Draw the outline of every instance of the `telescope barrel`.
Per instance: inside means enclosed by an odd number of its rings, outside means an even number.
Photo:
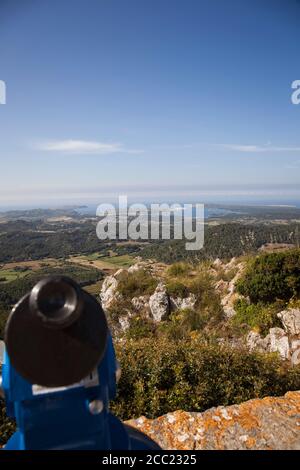
[[[80,381],[86,377],[97,367],[105,352],[108,334],[108,329],[105,315],[99,303],[72,280],[66,277],[56,276],[46,278],[37,283],[27,295],[21,299],[13,309],[6,324],[5,335],[6,348],[12,364],[21,376],[33,384],[49,387],[58,387],[71,385]]]

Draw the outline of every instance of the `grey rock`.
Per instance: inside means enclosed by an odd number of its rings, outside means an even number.
[[[287,333],[291,336],[300,335],[300,310],[298,309],[288,309],[278,313],[277,315],[281,320],[284,328]]]
[[[298,366],[300,363],[300,346],[298,349],[293,352],[291,358],[291,362],[292,366]]]
[[[118,320],[122,331],[124,332],[129,329],[130,325],[130,319],[131,315],[129,313],[128,315],[121,316]]]
[[[159,283],[153,295],[150,297],[149,302],[150,310],[154,321],[159,322],[164,319],[167,318],[170,312],[170,304],[169,297],[166,290],[166,285]]]
[[[276,328],[272,328],[269,330],[270,342],[270,352],[278,352],[281,358],[284,359],[289,359],[290,357],[290,352],[289,341],[288,336],[287,336],[285,331],[281,328],[275,327]]]
[[[135,310],[139,312],[142,311],[149,309],[149,296],[145,295],[146,296],[141,296],[132,298],[131,301],[132,304]]]
[[[222,261],[218,258],[216,258],[213,263],[213,266],[217,267],[221,267],[223,265]]]
[[[170,298],[170,302],[171,310],[181,310],[190,308],[192,309],[195,305],[197,300],[195,295],[194,294],[190,294],[189,296],[185,298],[177,297],[172,297]]]
[[[270,335],[267,335],[264,339],[259,333],[252,331],[247,335],[246,339],[246,343],[250,351],[252,351],[256,350],[260,352],[266,352],[270,351]]]
[[[109,276],[104,279],[101,290],[100,295],[100,297],[101,303],[104,309],[105,310],[109,308],[116,297],[118,284],[118,280],[113,276]]]

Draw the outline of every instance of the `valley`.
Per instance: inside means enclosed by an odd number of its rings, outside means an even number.
[[[206,220],[205,245],[201,252],[187,252],[184,248],[184,240],[148,240],[144,242],[120,240],[98,241],[95,231],[97,220],[89,216],[64,212],[38,211],[4,215],[0,227],[0,337],[3,335],[6,320],[12,307],[42,277],[50,275],[65,275],[73,278],[100,303],[105,311],[114,340],[117,356],[122,368],[117,397],[111,406],[114,413],[124,420],[145,416],[152,419],[175,410],[202,412],[210,407],[232,405],[254,398],[277,396],[300,388],[300,262],[298,208],[239,208],[230,210]],[[4,418],[0,430],[0,439],[4,442],[14,425]]]

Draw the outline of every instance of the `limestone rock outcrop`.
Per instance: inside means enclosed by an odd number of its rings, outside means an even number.
[[[149,300],[149,304],[152,317],[155,322],[159,322],[166,319],[169,314],[170,310],[170,302],[168,294],[166,290],[166,286],[162,283],[159,283],[154,293]]]
[[[171,309],[173,310],[177,310],[192,309],[195,305],[197,300],[195,295],[192,293],[187,296],[188,297],[183,298],[179,297],[171,297],[170,299]]]
[[[234,309],[234,304],[236,300],[240,297],[235,288],[237,282],[241,276],[244,271],[245,267],[244,263],[238,263],[236,258],[232,258],[229,263],[223,264],[221,260],[217,258],[213,264],[213,268],[211,274],[214,276],[218,276],[220,272],[223,272],[225,278],[231,274],[233,277],[229,280],[220,279],[220,280],[216,282],[215,287],[221,298],[221,304],[226,318],[230,319],[236,313]]]
[[[274,327],[269,330],[270,346],[270,352],[278,352],[281,358],[284,359],[289,359],[290,355],[289,339],[285,332],[282,328]]]
[[[260,352],[270,352],[270,336],[268,335],[264,338],[258,333],[254,331],[250,331],[246,338],[247,345],[250,351],[252,351],[256,350]]]
[[[101,304],[104,309],[104,310],[108,309],[111,305],[120,295],[117,290],[119,281],[118,282],[119,277],[126,271],[124,269],[120,269],[117,271],[112,275],[106,277],[103,282],[102,285],[100,294],[100,298]]]
[[[300,309],[288,309],[276,314],[283,324],[283,328],[276,327],[270,329],[268,335],[264,338],[256,332],[252,331],[247,335],[246,342],[250,351],[256,350],[262,352],[278,352],[281,359],[290,361],[292,365],[296,365],[300,364]]]
[[[281,321],[285,330],[289,336],[295,336],[299,335],[300,338],[300,309],[287,309],[277,314]]]
[[[103,306],[104,310],[108,309],[116,298],[117,292],[118,282],[116,278],[112,275],[113,276],[108,276],[104,279],[101,290],[100,294],[100,298],[102,306]]]
[[[286,393],[283,397],[268,397],[261,399],[254,399],[240,404],[225,407],[221,406],[213,408],[201,413],[195,412],[176,411],[152,420],[143,417],[126,422],[145,433],[153,439],[165,450],[272,450],[300,450],[300,391]]]
[[[149,296],[145,295],[144,296],[134,297],[131,300],[131,302],[135,310],[138,312],[147,310],[149,307]]]

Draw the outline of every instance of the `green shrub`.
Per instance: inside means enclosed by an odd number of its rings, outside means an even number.
[[[202,271],[197,274],[198,275],[188,280],[188,287],[190,292],[194,293],[197,297],[201,298],[202,295],[208,292],[212,294],[215,290],[214,287],[212,283],[212,279],[206,271]]]
[[[193,272],[193,275],[188,275],[187,268],[190,270],[190,266],[186,263],[175,263],[168,269],[167,274],[168,275],[166,285],[168,293],[173,296],[186,297],[191,293],[193,293],[200,298],[206,291],[211,293],[215,291],[212,281],[211,277],[208,272],[206,267],[203,263],[198,266],[199,271]],[[171,275],[172,273],[173,277]]]
[[[234,267],[227,271],[226,272],[224,268],[220,268],[218,271],[218,273],[215,280],[217,281],[222,280],[228,282],[232,281],[233,277],[234,278],[238,271],[238,267]]]
[[[4,445],[11,436],[15,430],[15,422],[7,417],[6,415],[6,411],[4,403],[1,399],[0,402],[0,446]]]
[[[133,317],[130,322],[130,326],[126,334],[127,339],[132,339],[136,340],[141,338],[148,337],[154,334],[156,330],[156,327],[154,323],[150,320],[146,318],[138,317]]]
[[[207,324],[208,320],[206,315],[197,310],[190,308],[185,308],[187,309],[178,310],[169,317],[169,321],[163,322],[158,326],[158,331],[166,335],[170,338],[174,340],[184,339],[189,337],[192,332],[197,332],[202,330]]]
[[[0,303],[0,338],[1,340],[4,336],[4,331],[6,323],[8,317],[10,312],[10,308]]]
[[[120,298],[115,298],[107,309],[107,313],[108,321],[113,324],[118,323],[118,321],[121,316],[128,315],[128,314],[132,309],[132,305],[130,301],[130,299],[122,297]]]
[[[171,280],[166,283],[166,288],[169,295],[173,297],[179,297],[184,298],[188,296],[189,292],[188,288],[184,283],[177,280]]]
[[[4,445],[11,436],[15,430],[15,424],[14,420],[8,418],[6,414],[6,410],[4,401],[0,398],[0,446]],[[1,365],[0,367],[0,376],[1,374]]]
[[[261,303],[255,304],[248,304],[245,299],[238,299],[235,303],[234,307],[236,314],[232,317],[231,321],[234,326],[242,325],[245,324],[252,328],[257,329],[263,334],[267,334],[269,329],[276,326],[281,326],[280,320],[278,319],[277,314],[281,309],[279,304],[275,304],[267,306]]]
[[[196,298],[196,302],[194,308],[189,308],[175,312],[171,317],[171,322],[161,327],[169,336],[179,338],[184,337],[192,331],[200,330],[208,326],[212,327],[222,321],[223,317],[223,310],[220,302],[220,298],[215,289],[211,277],[203,265],[200,266],[202,270],[192,277],[185,276],[180,277],[180,280],[174,279],[169,280],[166,285],[169,295],[184,298],[190,294],[194,294]]]
[[[166,336],[151,338],[144,338],[138,341],[129,341],[117,345],[117,357],[121,364],[122,373],[118,388],[117,398],[112,405],[112,409],[121,419],[128,419],[144,415],[151,418],[179,409],[189,411],[202,411],[213,406],[224,405],[241,402],[252,398],[270,395],[281,395],[290,390],[296,390],[300,388],[300,368],[286,369],[275,355],[263,355],[219,345],[202,343],[197,336],[182,340],[172,340]]]
[[[191,270],[191,266],[187,263],[183,262],[178,262],[173,264],[168,268],[167,273],[170,277],[176,277],[186,275]]]
[[[139,270],[129,273],[124,273],[119,277],[118,291],[125,297],[130,298],[150,294],[152,294],[157,286],[158,281],[154,278],[147,272],[143,270]]]
[[[291,299],[287,305],[288,308],[295,309],[300,309],[300,299]]]
[[[197,276],[193,278],[189,281],[188,286],[189,291],[195,295],[197,300],[195,307],[201,314],[203,320],[207,323],[211,323],[212,326],[219,322],[223,319],[223,310],[221,306],[219,294],[216,291],[214,285],[210,276],[206,271],[201,271]]]
[[[262,302],[273,302],[277,299],[288,301],[292,297],[299,298],[300,294],[300,249],[277,253],[270,253],[259,256],[249,263],[248,267],[244,275],[237,284],[237,289],[239,293],[250,298],[251,302],[255,303]]]

